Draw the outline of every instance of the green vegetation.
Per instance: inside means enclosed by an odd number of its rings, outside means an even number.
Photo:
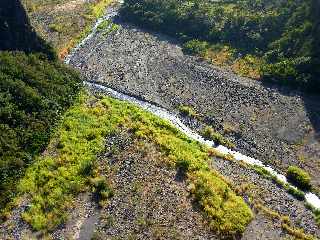
[[[102,32],[104,36],[108,35],[110,33],[118,30],[119,29],[119,25],[113,23],[113,22],[109,20],[105,20],[98,26],[97,30],[98,32]]]
[[[195,110],[190,106],[182,105],[181,104],[178,108],[178,109],[182,114],[187,116],[191,118],[198,118],[199,116]]]
[[[269,82],[274,82],[319,92],[320,86],[318,77],[320,72],[319,45],[320,30],[319,25],[319,2],[315,0],[295,0],[289,1],[279,0],[239,0],[231,1],[223,0],[219,1],[201,0],[170,0],[166,1],[154,0],[142,0],[138,2],[133,0],[125,0],[121,13],[126,19],[148,28],[161,31],[179,38],[185,43],[184,48],[187,53],[198,54],[214,63],[216,59],[226,59],[231,62],[232,69],[244,75],[248,75]],[[214,49],[216,44],[227,47],[228,51],[218,51]]]
[[[287,216],[283,216],[281,215],[277,212],[264,206],[261,202],[256,201],[255,200],[253,204],[256,209],[262,212],[267,216],[268,216],[272,219],[275,219],[280,221],[282,229],[286,231],[289,234],[297,239],[306,240],[314,240],[317,239],[313,236],[305,233],[303,229],[300,229],[293,227],[289,217]]]
[[[257,173],[266,178],[271,180],[277,184],[279,186],[283,188],[290,194],[297,198],[299,200],[303,200],[305,199],[305,195],[304,192],[299,189],[292,186],[280,180],[274,175],[273,175],[265,169],[263,167],[257,166],[252,166],[252,167]]]
[[[88,182],[93,186],[94,191],[104,200],[112,195],[112,191],[105,178],[101,177],[96,169],[96,155],[104,149],[105,137],[109,134],[124,130],[132,133],[140,141],[153,141],[166,156],[172,164],[185,170],[191,193],[194,198],[203,210],[208,221],[213,229],[224,235],[230,235],[242,233],[252,217],[251,211],[241,197],[237,196],[221,175],[209,167],[208,149],[201,145],[189,139],[168,123],[128,103],[110,98],[104,98],[100,100],[82,94],[77,104],[66,112],[48,149],[55,152],[54,157],[49,156],[42,156],[29,168],[25,177],[20,185],[20,191],[29,195],[32,200],[31,206],[23,215],[24,219],[32,225],[37,230],[50,230],[65,220],[65,213],[71,200],[79,191],[83,191]]]
[[[196,40],[192,40],[187,42],[183,45],[183,50],[188,54],[204,56],[206,53],[209,47],[207,42],[203,41]]]
[[[24,174],[25,167],[32,162],[34,157],[43,151],[47,144],[53,128],[55,124],[60,118],[61,114],[72,104],[74,98],[80,87],[81,80],[77,73],[59,62],[48,60],[44,54],[33,54],[27,55],[20,52],[13,53],[5,52],[0,52],[0,118],[1,122],[0,127],[0,209],[4,207],[8,201],[12,198],[15,193],[16,185],[17,180]]]
[[[224,137],[218,132],[217,132],[211,127],[210,126],[206,126],[203,130],[202,132],[202,136],[208,139],[212,140],[216,143],[220,145],[226,146],[226,147],[230,148],[234,148],[235,146],[232,142]]]
[[[111,0],[103,0],[81,1],[55,0],[23,0],[25,6],[29,13],[30,18],[37,32],[45,39],[51,43],[57,50],[60,58],[64,58],[74,46],[76,46],[91,30],[94,23],[98,18],[102,17],[107,7],[115,1]],[[40,16],[47,20],[43,22],[35,20]],[[54,32],[58,34],[53,34]]]
[[[320,209],[318,209],[314,211],[316,221],[319,226],[320,226]]]
[[[296,166],[290,166],[287,171],[287,177],[288,181],[289,181],[296,186],[304,190],[310,190],[311,186],[311,178],[307,172],[300,168]]]

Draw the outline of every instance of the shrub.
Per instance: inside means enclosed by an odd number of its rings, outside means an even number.
[[[202,136],[213,141],[218,144],[231,148],[234,148],[235,146],[232,142],[224,137],[219,133],[213,130],[215,129],[211,128],[213,127],[207,126],[202,130]]]
[[[113,196],[113,192],[107,181],[105,177],[100,176],[95,178],[90,179],[90,182],[93,188],[93,193],[94,191],[96,195],[97,194],[98,199],[100,202],[109,198]]]
[[[311,187],[311,179],[308,173],[302,169],[296,166],[290,166],[287,171],[287,177],[288,181],[292,183],[294,185],[302,189],[303,190],[309,190]]]
[[[193,108],[189,106],[180,105],[178,108],[178,109],[182,114],[187,116],[190,117],[197,118],[199,116]]]
[[[192,174],[190,178],[192,182],[191,187],[191,193],[203,209],[209,220],[210,227],[223,235],[235,235],[243,232],[247,223],[252,219],[252,214],[249,207],[245,203],[241,197],[235,195],[235,194],[224,181],[212,172],[200,170]]]
[[[209,44],[207,42],[203,41],[196,40],[193,40],[189,41],[184,44],[183,45],[183,51],[188,54],[204,56],[209,47]]]

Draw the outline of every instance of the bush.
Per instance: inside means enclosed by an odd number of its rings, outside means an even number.
[[[190,41],[189,41],[184,44],[183,45],[183,51],[188,54],[204,56],[206,52],[209,47],[209,44],[207,42],[203,41],[196,40],[192,40]]]
[[[189,106],[180,105],[178,108],[179,111],[184,115],[189,116],[187,117],[197,118],[199,116],[193,108]]]
[[[287,177],[288,181],[292,183],[294,185],[302,189],[303,190],[310,190],[311,186],[311,179],[308,173],[302,169],[296,166],[290,166],[287,171]]]
[[[199,203],[208,217],[210,226],[212,229],[218,231],[222,236],[231,235],[236,235],[242,233],[245,229],[246,225],[253,217],[249,207],[245,203],[242,198],[236,195],[222,179],[213,173],[208,171],[200,170],[191,175],[192,184],[191,185],[191,192],[194,197]]]
[[[207,126],[202,130],[202,136],[213,141],[217,144],[225,146],[230,148],[234,148],[235,146],[232,142],[224,137],[218,132],[214,131],[213,127]]]

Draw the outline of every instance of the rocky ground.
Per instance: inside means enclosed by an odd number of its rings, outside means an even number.
[[[84,32],[88,28],[89,30],[91,26],[95,21],[95,17],[92,12],[92,7],[100,1],[98,0],[49,0],[45,1],[33,0],[21,0],[28,14],[31,24],[39,35],[53,46],[57,51],[60,57],[64,57],[68,52],[75,45],[80,33]]]
[[[109,136],[104,151],[98,158],[101,173],[105,174],[114,192],[113,197],[101,205],[91,193],[82,193],[75,199],[69,212],[67,222],[45,237],[49,239],[78,239],[82,240],[99,239],[205,239],[223,239],[209,230],[207,225],[199,210],[192,202],[188,193],[187,185],[181,173],[168,164],[169,160],[162,154],[153,143],[146,141],[138,141],[133,139],[130,133],[123,131],[122,133]],[[305,210],[303,204],[292,197],[255,173],[230,161],[213,158],[213,166],[223,174],[229,176],[235,188],[244,189],[241,193],[246,199],[250,198],[261,201],[267,207],[276,211],[282,215],[289,216],[295,227],[303,227],[306,232],[319,236],[319,229],[315,225],[311,212]],[[255,212],[255,216],[243,235],[239,239],[247,240],[268,239],[295,239],[282,228],[281,221],[273,216],[257,209],[252,203],[251,206]],[[23,199],[20,204],[13,212],[10,218],[0,229],[0,238],[5,240],[14,239],[45,239],[41,232],[32,232],[29,226],[21,220],[21,214],[28,205],[28,199]],[[249,187],[242,187],[249,184]]]
[[[104,84],[118,90],[144,99],[176,112],[179,105],[192,106],[200,116],[202,121],[212,126],[235,143],[237,150],[260,159],[283,171],[292,163],[305,168],[312,176],[314,185],[320,187],[319,171],[320,145],[319,141],[320,125],[320,101],[316,98],[306,97],[287,90],[264,86],[258,82],[248,79],[238,77],[231,73],[207,64],[196,58],[184,55],[178,43],[167,37],[142,30],[116,19],[121,28],[106,35],[100,32],[76,53],[70,63],[76,67],[90,80]],[[124,133],[108,137],[105,153],[99,156],[100,171],[105,173],[114,191],[114,196],[100,207],[92,193],[82,193],[74,200],[68,221],[49,235],[54,239],[221,239],[209,230],[197,207],[193,205],[188,195],[187,187],[181,174],[167,164],[165,157],[160,154],[155,145],[149,142],[138,142],[131,139],[130,134]],[[297,228],[303,228],[306,233],[320,237],[320,229],[316,224],[311,212],[305,208],[304,203],[294,198],[275,184],[246,167],[234,162],[214,158],[212,166],[232,181],[235,188],[248,201],[256,215],[241,238],[246,240],[265,239],[294,239],[282,226],[283,222],[272,213],[276,212],[282,216],[288,216],[293,226]],[[32,232],[27,224],[22,221],[21,214],[28,206],[28,200],[23,198],[6,223],[0,226],[0,239],[44,239],[41,233]],[[83,1],[71,1],[53,9],[50,14],[66,10],[82,9],[78,3]],[[46,15],[46,8],[38,10],[42,14],[33,16],[33,21],[46,22],[40,17]],[[44,37],[59,42],[59,36],[49,30]],[[269,212],[259,210],[252,202],[259,202],[270,210]],[[192,127],[197,128],[203,125],[191,120],[185,119]]]
[[[98,34],[76,53],[72,60],[71,64],[79,69],[91,81],[95,81],[106,85],[123,92],[140,97],[148,101],[153,102],[171,110],[175,111],[179,105],[190,105],[203,117],[204,121],[212,126],[236,143],[237,150],[262,160],[266,163],[272,165],[277,169],[284,172],[288,166],[294,164],[305,168],[312,176],[314,185],[320,187],[319,173],[320,169],[319,159],[320,155],[319,129],[320,123],[320,103],[319,98],[302,96],[297,92],[265,86],[256,81],[240,77],[206,63],[197,58],[184,55],[178,43],[165,36],[145,31],[116,19],[115,21],[120,25],[120,29],[106,35],[102,33]]]

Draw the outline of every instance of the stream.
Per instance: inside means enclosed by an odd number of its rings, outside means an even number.
[[[215,144],[215,142],[207,140],[184,124],[179,118],[176,114],[172,113],[165,109],[150,103],[125,94],[117,91],[111,88],[104,86],[91,82],[85,82],[84,85],[90,89],[96,90],[102,92],[107,95],[115,98],[120,100],[127,101],[136,105],[147,111],[152,113],[157,116],[169,122],[190,138],[212,148],[217,152],[224,155],[231,155],[234,159],[238,161],[242,161],[250,165],[254,166],[258,166],[264,169],[278,180],[288,185],[293,188],[297,188],[288,183],[285,176],[275,171],[272,167],[264,165],[261,161],[251,157],[244,155],[239,152],[231,150],[224,146]],[[106,14],[102,17],[97,20],[92,29],[91,33],[78,44],[65,59],[65,63],[69,64],[74,54],[90,40],[96,33],[100,24],[105,21],[117,16],[118,12],[118,7],[114,6],[107,9]],[[305,201],[311,206],[315,209],[320,209],[320,198],[314,194],[310,192],[305,192]],[[120,6],[124,1],[118,1]]]

